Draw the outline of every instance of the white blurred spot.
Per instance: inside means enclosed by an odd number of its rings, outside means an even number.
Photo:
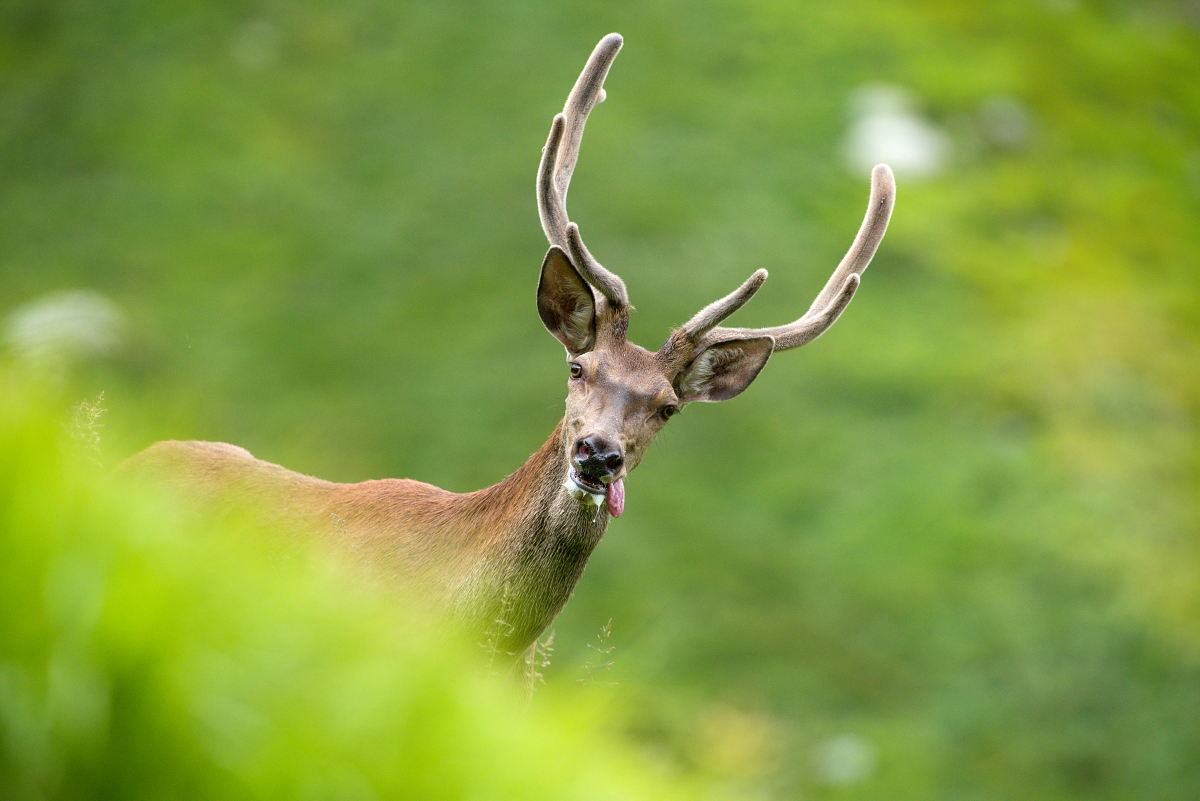
[[[241,25],[234,34],[231,47],[231,55],[234,61],[245,68],[261,70],[271,66],[277,61],[281,36],[278,29],[272,22],[264,20],[252,20]]]
[[[867,778],[874,772],[877,760],[874,746],[862,737],[851,734],[843,734],[826,740],[816,747],[816,768],[818,777],[826,784],[835,785],[845,785],[857,782]]]
[[[949,148],[949,138],[940,128],[922,118],[912,109],[909,95],[902,88],[879,84],[860,87],[851,97],[851,108],[855,118],[845,144],[845,155],[850,166],[857,172],[868,171],[877,163],[888,163],[897,174],[912,178],[936,175],[945,163]]]
[[[994,96],[984,101],[980,108],[979,117],[981,134],[987,142],[998,147],[1008,149],[1017,149],[1023,147],[1029,139],[1031,123],[1030,115],[1025,106],[1017,99],[1007,96]]]
[[[124,326],[123,315],[114,303],[99,293],[89,290],[72,290],[52,293],[33,300],[19,307],[10,314],[4,328],[4,341],[22,361],[36,365],[59,366],[75,361],[93,359],[111,354],[121,345]]]

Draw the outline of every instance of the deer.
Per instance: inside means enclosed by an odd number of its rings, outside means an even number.
[[[727,401],[745,391],[775,353],[806,345],[828,330],[846,309],[885,233],[894,204],[895,184],[888,165],[873,168],[868,209],[851,247],[806,312],[794,322],[769,328],[733,328],[720,325],[755,295],[768,276],[760,268],[735,290],[705,307],[671,333],[655,352],[627,340],[631,307],[625,282],[593,257],[567,211],[566,198],[588,116],[605,97],[604,82],[624,40],[615,32],[599,41],[551,127],[537,173],[536,194],[540,223],[550,245],[543,259],[536,291],[536,308],[545,328],[565,347],[568,377],[564,416],[542,446],[520,468],[493,486],[460,495],[411,479],[388,479],[342,484],[307,476],[255,458],[248,450],[221,442],[161,441],[129,460],[130,469],[166,476],[192,500],[214,506],[240,500],[274,522],[324,533],[351,548],[374,574],[412,589],[479,636],[501,618],[504,624],[494,648],[519,663],[531,664],[538,639],[566,604],[612,518],[621,517],[626,503],[625,481],[668,422],[690,403]]]

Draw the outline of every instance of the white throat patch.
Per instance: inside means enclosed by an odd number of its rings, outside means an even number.
[[[562,485],[574,499],[585,505],[593,505],[600,508],[605,502],[607,496],[603,493],[597,493],[590,489],[584,487],[575,481],[572,475],[568,471],[568,476]]]

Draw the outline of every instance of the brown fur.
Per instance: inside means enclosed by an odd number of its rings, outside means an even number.
[[[205,511],[220,516],[249,508],[273,527],[322,533],[355,550],[373,573],[408,586],[427,600],[435,601],[481,637],[502,612],[506,623],[496,644],[500,651],[517,654],[528,648],[563,607],[609,522],[604,509],[582,507],[561,489],[567,466],[561,424],[544,444],[521,468],[493,487],[458,495],[418,481],[394,478],[344,485],[309,477],[257,459],[244,449],[221,443],[165,441],[157,443],[125,464],[130,473],[167,480]]]
[[[374,574],[413,588],[422,597],[444,607],[481,637],[502,613],[506,623],[501,650],[516,654],[528,648],[564,606],[610,519],[606,508],[580,504],[563,488],[574,444],[584,436],[599,435],[620,446],[626,461],[616,478],[623,478],[641,461],[646,449],[666,423],[662,408],[681,403],[672,386],[672,369],[661,356],[626,341],[607,338],[608,346],[571,359],[583,368],[579,378],[570,378],[565,417],[542,447],[517,471],[492,487],[465,494],[452,493],[418,481],[394,478],[343,485],[303,475],[258,459],[242,448],[221,443],[168,441],[155,444],[126,463],[129,472],[165,478],[206,512],[221,515],[248,508],[274,528],[322,533],[358,552]]]

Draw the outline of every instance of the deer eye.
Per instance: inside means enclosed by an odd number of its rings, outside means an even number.
[[[673,416],[678,413],[679,409],[677,406],[670,405],[663,408],[660,413],[664,419],[669,419]]]
[[[571,378],[578,379],[582,377],[582,373],[583,371],[581,365],[577,363],[570,363],[570,374]]]

